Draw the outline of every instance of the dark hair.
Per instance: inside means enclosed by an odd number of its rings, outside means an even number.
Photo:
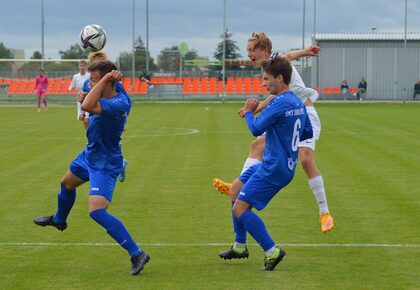
[[[105,61],[100,61],[92,63],[88,68],[88,70],[89,72],[98,71],[100,72],[101,76],[102,77],[109,72],[113,71],[111,70],[116,70],[118,69],[116,65],[115,64],[108,60],[103,60]]]
[[[275,77],[276,78],[280,75],[282,75],[285,84],[288,85],[290,84],[292,72],[292,67],[289,61],[284,58],[280,56],[275,56],[275,57],[268,59],[270,60],[263,61],[262,66],[265,72]]]

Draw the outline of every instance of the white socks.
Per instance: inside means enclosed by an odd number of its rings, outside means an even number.
[[[244,243],[239,243],[235,241],[233,245],[234,248],[243,248],[247,245]]]
[[[326,196],[323,179],[322,176],[318,176],[308,180],[309,181],[309,185],[317,201],[319,208],[320,214],[325,212],[329,212]]]
[[[257,159],[248,157],[245,162],[243,166],[243,170],[242,170],[241,174],[251,167],[256,164],[261,163],[261,161]]]
[[[277,246],[274,246],[265,252],[267,257],[269,257],[273,255],[275,251],[276,247]]]

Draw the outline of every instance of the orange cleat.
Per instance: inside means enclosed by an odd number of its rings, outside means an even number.
[[[333,229],[334,225],[334,220],[332,216],[327,212],[323,213],[322,213],[320,217],[321,229],[321,230],[324,234]]]
[[[213,186],[221,193],[226,195],[230,195],[230,191],[232,184],[230,183],[225,182],[222,180],[218,178],[214,178],[212,184],[213,182]]]

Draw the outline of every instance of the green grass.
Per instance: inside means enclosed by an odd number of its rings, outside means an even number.
[[[233,237],[230,214],[230,202],[211,187],[211,179],[216,176],[229,180],[235,178],[241,169],[253,137],[248,132],[244,121],[235,115],[238,104],[136,104],[133,108],[123,142],[123,151],[129,162],[126,181],[117,185],[110,211],[123,221],[135,239],[153,258],[138,277],[129,276],[129,256],[119,246],[77,246],[76,243],[113,243],[112,239],[88,216],[86,184],[79,188],[76,202],[68,221],[69,227],[64,233],[51,228],[39,228],[31,222],[35,216],[55,213],[59,181],[71,161],[86,143],[81,123],[75,120],[75,107],[51,107],[48,113],[37,113],[33,107],[0,107],[1,134],[0,145],[2,156],[0,163],[0,289],[311,289],[420,289],[420,177],[420,122],[420,104],[321,104],[317,106],[322,123],[321,138],[317,144],[316,157],[326,185],[329,206],[336,221],[336,228],[326,235],[322,235],[318,221],[318,209],[301,168],[297,169],[295,178],[289,186],[280,192],[260,215],[275,240],[286,250],[287,255],[274,272],[260,271],[264,254],[250,236],[250,260],[223,261],[216,255],[228,246],[211,244],[232,242]],[[418,247],[323,247],[316,244],[404,244]],[[21,242],[56,244],[49,246],[4,244]],[[193,132],[179,128],[197,129],[197,134],[179,134]],[[313,247],[296,246],[313,243]]]

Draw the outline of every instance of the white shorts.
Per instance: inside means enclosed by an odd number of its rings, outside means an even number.
[[[306,108],[309,119],[310,119],[313,131],[313,137],[300,142],[299,143],[298,147],[302,147],[311,148],[314,152],[315,150],[316,141],[319,139],[321,130],[321,123],[317,113],[314,107],[312,106],[307,106]]]

